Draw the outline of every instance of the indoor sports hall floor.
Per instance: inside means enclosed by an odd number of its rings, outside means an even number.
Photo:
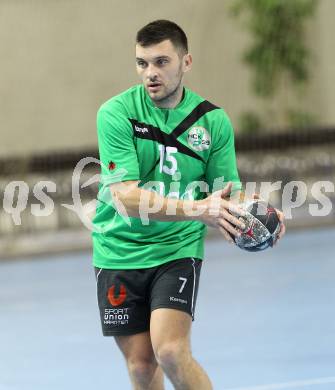
[[[320,230],[289,233],[277,248],[258,254],[251,254],[217,240],[207,241],[207,256],[203,269],[193,333],[194,355],[208,371],[214,383],[214,389],[265,390],[280,389],[335,390],[335,257],[334,252],[335,230]],[[0,390],[7,390],[115,390],[130,389],[124,362],[112,339],[101,336],[95,293],[95,280],[91,266],[90,252],[54,256],[46,256],[31,260],[0,262]]]

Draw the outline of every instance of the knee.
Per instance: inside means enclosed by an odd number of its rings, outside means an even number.
[[[177,371],[187,360],[191,358],[191,353],[190,355],[189,349],[180,343],[175,342],[173,343],[166,343],[156,348],[155,353],[156,359],[159,365],[165,370],[170,371],[170,370]]]
[[[157,367],[157,362],[153,359],[139,358],[135,358],[137,359],[128,359],[127,364],[130,375],[138,382],[145,382],[149,380],[153,377],[154,374]]]

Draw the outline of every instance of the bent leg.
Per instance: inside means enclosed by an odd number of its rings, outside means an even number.
[[[175,387],[176,390],[212,390],[212,385],[206,373],[200,365],[196,362],[192,356],[190,344],[190,332],[192,320],[191,316],[183,311],[172,309],[161,308],[152,310],[150,326],[150,332],[153,349],[158,363]]]
[[[116,336],[115,341],[125,357],[127,364],[128,370],[134,390],[164,390],[164,384],[163,373],[157,362],[153,351],[149,332],[144,332],[129,336]]]

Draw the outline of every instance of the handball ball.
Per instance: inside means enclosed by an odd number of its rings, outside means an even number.
[[[280,222],[274,207],[262,200],[253,200],[243,204],[242,207],[246,213],[245,217],[240,216],[239,219],[244,222],[246,228],[243,230],[239,229],[241,236],[237,237],[233,236],[234,241],[238,247],[244,250],[253,252],[257,251],[261,251],[273,246],[274,243],[280,230]]]

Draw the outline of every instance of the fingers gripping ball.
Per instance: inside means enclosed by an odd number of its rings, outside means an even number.
[[[260,200],[254,200],[244,203],[242,206],[246,213],[243,217],[238,218],[243,221],[246,227],[244,230],[240,230],[241,236],[233,238],[237,246],[242,249],[253,252],[257,251],[261,251],[273,246],[274,243],[280,230],[280,223],[275,209],[271,205],[264,201]]]

